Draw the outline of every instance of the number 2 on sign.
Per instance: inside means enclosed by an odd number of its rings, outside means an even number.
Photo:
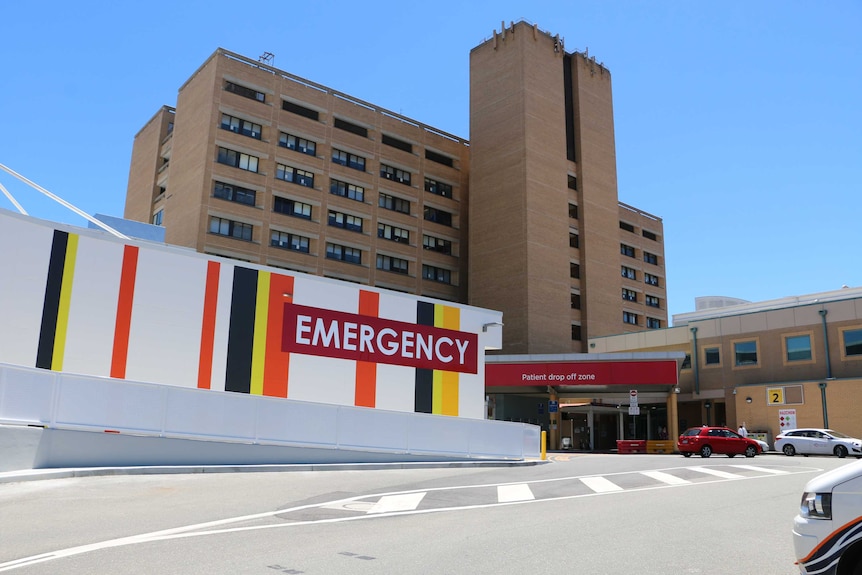
[[[784,389],[781,387],[777,388],[768,388],[767,391],[768,399],[768,403],[772,405],[781,404],[785,404],[784,393]]]

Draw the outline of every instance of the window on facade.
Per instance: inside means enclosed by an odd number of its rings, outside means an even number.
[[[342,150],[333,148],[332,153],[332,162],[338,164],[352,168],[361,171],[365,171],[366,162],[365,158]]]
[[[577,220],[579,216],[578,213],[578,205],[574,204],[569,204],[569,218]]]
[[[448,212],[427,206],[424,209],[424,218],[425,220],[441,224],[447,226],[452,226],[452,214]]]
[[[423,279],[447,284],[451,284],[451,271],[446,269],[428,265],[423,265],[422,269]]]
[[[221,128],[229,131],[251,137],[259,140],[261,139],[262,129],[261,125],[226,114],[223,113],[221,120]]]
[[[285,198],[278,196],[274,197],[273,211],[284,214],[310,220],[312,216],[312,206],[309,204]]]
[[[654,233],[646,230],[642,230],[642,236],[646,238],[655,241],[657,241],[657,235]]]
[[[757,345],[756,341],[734,342],[735,366],[744,366],[755,365],[758,363],[757,352]]]
[[[326,250],[326,258],[342,261],[350,263],[361,264],[361,250],[356,248],[351,248],[349,247],[331,243],[327,243]]]
[[[376,258],[376,268],[381,270],[408,275],[408,261],[404,259],[380,254],[378,254]]]
[[[691,356],[690,354],[686,354],[681,365],[680,369],[690,369],[691,367]]]
[[[283,99],[282,104],[282,109],[289,112],[317,121],[319,120],[319,113],[317,111]]]
[[[633,233],[635,230],[634,226],[625,222],[620,221],[619,224],[620,229],[622,229]]]
[[[425,180],[425,191],[448,198],[452,198],[452,186],[426,177]]]
[[[330,189],[330,193],[339,196],[348,198],[360,202],[364,202],[364,196],[365,188],[334,179],[331,179]]]
[[[803,361],[812,359],[812,352],[810,335],[804,334],[805,335],[789,336],[785,338],[786,348],[786,358],[788,362],[795,361]]]
[[[152,221],[153,225],[161,226],[163,224],[164,210],[158,210],[153,216]]]
[[[425,154],[425,158],[427,159],[446,166],[453,167],[454,163],[453,159],[447,156],[426,149]]]
[[[279,143],[280,146],[312,156],[316,156],[316,142],[283,132],[280,132]]]
[[[256,202],[256,191],[238,186],[217,181],[214,184],[214,189],[213,193],[214,197],[238,203],[254,206]]]
[[[430,250],[449,255],[452,253],[452,242],[448,240],[427,235],[423,235],[423,249]]]
[[[646,305],[651,307],[658,308],[660,307],[660,300],[657,296],[646,295],[645,300]]]
[[[217,161],[222,164],[257,173],[258,170],[259,158],[251,155],[219,147]]]
[[[644,250],[643,255],[644,262],[651,264],[656,265],[658,264],[658,260],[656,255],[645,251]]]
[[[312,172],[286,165],[280,164],[276,164],[276,178],[282,180],[298,184],[306,187],[313,188],[314,186],[314,175]]]
[[[570,247],[575,248],[579,248],[579,234],[570,232],[569,235],[569,243]]]
[[[581,325],[573,324],[571,326],[571,339],[574,341],[581,341],[582,337],[581,332]]]
[[[718,365],[721,363],[720,356],[720,348],[716,347],[709,347],[704,349],[704,360],[706,365]]]
[[[568,188],[573,190],[577,190],[577,180],[576,176],[569,174],[567,177],[567,186]]]
[[[209,229],[210,233],[251,241],[252,237],[253,226],[249,224],[234,221],[213,216],[210,219],[210,225]]]
[[[386,224],[378,223],[378,237],[381,238],[405,244],[409,244],[409,230]]]
[[[395,197],[384,193],[379,193],[379,200],[378,204],[381,208],[406,214],[410,214],[410,202],[407,200]]]
[[[390,146],[407,152],[412,154],[412,144],[391,136],[383,134],[381,140],[384,145]]]
[[[652,329],[660,329],[661,327],[661,322],[659,319],[655,318],[647,317],[646,321],[647,325],[647,328]]]
[[[571,309],[581,309],[581,297],[579,293],[571,293],[570,296]]]
[[[627,324],[638,325],[638,315],[634,313],[625,311],[623,313],[623,322]]]
[[[579,279],[580,277],[580,268],[579,264],[570,262],[570,277],[575,279]]]
[[[398,182],[407,185],[411,185],[411,176],[410,172],[393,167],[385,164],[381,164],[380,171],[380,176],[385,179]]]
[[[620,250],[621,254],[630,257],[635,258],[635,248],[631,246],[624,244],[620,244]]]
[[[265,94],[256,90],[228,81],[225,84],[225,90],[232,93],[248,98],[261,102],[265,102]]]
[[[339,118],[335,118],[333,123],[334,127],[366,138],[368,137],[368,132],[367,128],[358,125],[348,121]]]
[[[845,356],[862,356],[862,329],[852,329],[843,331],[844,348]]]
[[[621,266],[621,273],[622,277],[629,279],[636,280],[636,271],[632,268],[625,266]]]
[[[622,288],[622,299],[627,301],[636,302],[637,300],[637,292],[626,288]]]
[[[354,216],[331,210],[330,209],[328,217],[328,225],[345,229],[357,232],[362,232],[363,225],[363,221],[361,217]]]
[[[644,276],[644,282],[650,285],[655,286],[659,286],[659,278],[653,274],[645,273]]]
[[[309,253],[309,238],[285,232],[276,231],[272,231],[271,236],[271,246],[304,253]]]

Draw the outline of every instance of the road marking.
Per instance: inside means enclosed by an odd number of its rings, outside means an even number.
[[[670,485],[681,485],[691,483],[690,481],[680,478],[670,474],[659,471],[642,471],[640,474]]]
[[[775,474],[785,474],[790,473],[787,471],[750,465],[736,465],[735,467],[747,469],[760,472]]]
[[[410,493],[398,495],[390,495],[382,497],[371,509],[367,511],[368,514],[396,512],[401,511],[411,511],[416,509],[426,494],[426,492],[420,492],[416,493]]]
[[[618,491],[622,491],[624,489],[604,477],[585,477],[580,479],[585,485],[597,493],[601,493]]]
[[[497,492],[498,502],[507,502],[533,500],[535,497],[528,484],[517,484],[515,485],[501,485],[497,487]]]
[[[694,466],[688,468],[688,469],[711,475],[718,477],[729,479],[736,479],[744,477],[738,474],[731,473],[705,467]]]

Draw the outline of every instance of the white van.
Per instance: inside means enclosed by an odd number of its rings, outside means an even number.
[[[816,477],[806,484],[802,498],[800,512],[794,519],[793,537],[795,553],[800,572],[805,575],[862,575],[862,460],[841,467]]]

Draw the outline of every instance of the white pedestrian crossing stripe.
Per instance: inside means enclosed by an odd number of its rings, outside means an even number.
[[[367,511],[368,514],[379,513],[384,513],[402,511],[411,511],[416,509],[426,494],[426,492],[421,492],[417,493],[410,493],[404,494],[383,496],[371,509]]]
[[[600,493],[617,491],[621,491],[624,489],[604,477],[597,476],[595,477],[588,477],[580,478],[580,481],[595,492]]]
[[[742,475],[726,472],[706,467],[698,467],[689,467],[688,469],[702,473],[728,479],[735,479],[742,478]]]
[[[497,487],[497,497],[499,502],[507,502],[533,500],[535,498],[528,484],[517,484],[515,485],[501,485]]]
[[[789,472],[784,470],[768,468],[750,465],[737,465],[736,467],[750,470],[759,472],[775,474],[788,474]]]
[[[690,481],[661,471],[642,471],[640,474],[651,478],[670,485],[679,485],[691,483]]]

